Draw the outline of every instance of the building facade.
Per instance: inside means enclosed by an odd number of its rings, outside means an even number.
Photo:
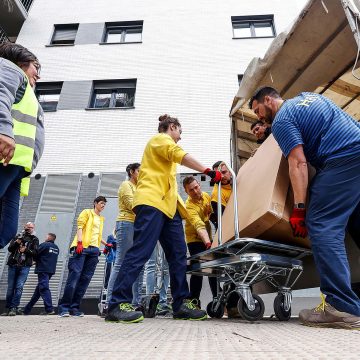
[[[238,77],[253,57],[263,55],[274,36],[288,26],[299,11],[299,7],[281,0],[271,1],[244,1],[230,0],[220,3],[214,0],[172,0],[105,0],[101,1],[73,0],[69,6],[60,0],[35,0],[16,42],[27,47],[37,55],[42,64],[41,79],[37,89],[47,103],[44,107],[51,111],[46,113],[46,149],[35,173],[45,174],[50,173],[122,171],[128,163],[141,160],[142,152],[147,141],[157,130],[159,115],[166,113],[179,117],[183,127],[182,147],[208,166],[220,159],[230,161],[230,133],[229,106],[238,86]]]

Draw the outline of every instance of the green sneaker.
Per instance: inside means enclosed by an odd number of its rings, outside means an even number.
[[[166,305],[158,304],[156,308],[156,316],[162,316],[171,315],[172,313],[172,309],[171,305],[165,304]]]
[[[189,320],[203,320],[207,319],[207,312],[198,308],[198,303],[194,301],[190,300],[184,300],[182,305],[180,306],[179,310],[173,313],[173,317],[174,319]]]
[[[114,309],[108,312],[108,313],[105,318],[105,321],[110,322],[134,323],[138,323],[144,319],[143,313],[140,311],[136,311],[133,305],[132,305],[128,303],[122,303]]]

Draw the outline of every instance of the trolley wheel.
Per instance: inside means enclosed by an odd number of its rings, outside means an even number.
[[[207,314],[212,318],[217,318],[219,319],[223,317],[224,313],[224,305],[222,304],[221,303],[216,311],[213,310],[215,305],[213,301],[211,301],[207,306]]]
[[[285,300],[284,294],[279,293],[275,298],[274,301],[274,311],[277,318],[281,321],[287,321],[290,319],[291,315],[291,306],[287,312],[284,308],[284,298]]]
[[[241,296],[237,304],[238,310],[242,318],[249,321],[257,321],[262,319],[264,314],[265,308],[264,302],[263,301],[258,295],[254,294],[251,296],[253,296],[255,303],[255,309],[251,311],[247,306],[243,298]]]

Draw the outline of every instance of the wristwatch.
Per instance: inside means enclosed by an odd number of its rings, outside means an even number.
[[[301,209],[305,209],[305,203],[296,203],[295,205],[294,203],[294,208]]]

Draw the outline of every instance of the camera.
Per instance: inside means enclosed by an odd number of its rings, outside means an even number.
[[[16,235],[16,240],[23,240],[24,239],[25,231],[24,229],[23,231]]]
[[[30,232],[25,230],[22,231],[18,234],[16,236],[16,240],[21,240],[22,244],[23,245],[24,245],[28,242],[25,238],[26,235],[30,235]]]

